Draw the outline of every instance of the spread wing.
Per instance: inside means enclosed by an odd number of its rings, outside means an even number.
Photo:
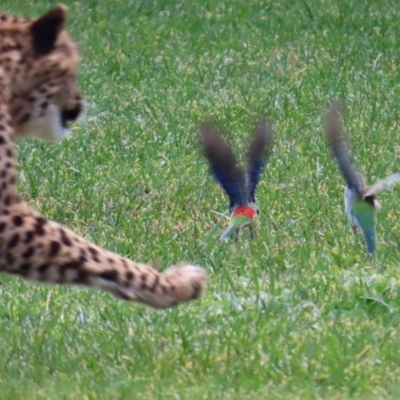
[[[243,170],[238,167],[235,157],[230,147],[223,138],[217,128],[211,123],[202,124],[201,131],[201,139],[203,151],[206,158],[207,158],[214,176],[229,197],[230,201],[230,208],[234,205],[247,205],[247,195],[245,175]]]
[[[383,179],[376,182],[376,183],[369,187],[365,194],[365,197],[378,195],[377,194],[380,192],[384,190],[390,189],[393,185],[400,183],[400,173],[395,173],[391,175],[390,175]]]
[[[325,129],[332,152],[332,153],[338,164],[339,168],[349,187],[355,189],[362,197],[365,187],[365,182],[363,177],[353,166],[349,150],[346,142],[342,134],[342,128],[340,112],[340,107],[338,103],[332,103],[328,112]]]
[[[247,154],[246,159],[245,167],[247,182],[247,192],[250,201],[255,202],[255,190],[260,180],[263,169],[265,165],[272,146],[273,134],[272,130],[265,120],[261,120],[258,124],[257,129]]]

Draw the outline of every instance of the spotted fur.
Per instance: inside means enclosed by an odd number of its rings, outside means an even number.
[[[183,264],[175,266],[163,273],[145,264],[134,262],[96,246],[56,223],[45,219],[20,200],[16,185],[15,152],[14,139],[31,136],[49,140],[60,140],[68,134],[68,124],[78,118],[82,108],[82,98],[76,83],[76,73],[80,59],[76,46],[65,29],[66,7],[61,4],[35,20],[15,18],[0,12],[0,271],[18,275],[27,279],[50,283],[83,285],[103,289],[122,299],[138,302],[157,308],[169,307],[183,301],[197,298],[205,287],[206,277],[203,269],[195,266]]]

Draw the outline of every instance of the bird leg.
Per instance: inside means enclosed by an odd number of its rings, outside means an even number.
[[[235,232],[235,237],[234,242],[237,243],[239,238],[239,233],[240,229],[238,228]]]
[[[254,232],[252,227],[249,227],[250,235],[251,240],[255,240],[254,239],[255,235],[254,237]]]

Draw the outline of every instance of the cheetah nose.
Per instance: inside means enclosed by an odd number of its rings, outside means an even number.
[[[62,123],[64,127],[66,127],[68,122],[72,122],[76,120],[81,112],[83,110],[82,109],[81,105],[77,105],[76,107],[72,109],[62,110],[61,117],[62,115]]]

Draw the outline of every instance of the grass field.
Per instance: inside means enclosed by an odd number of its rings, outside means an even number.
[[[72,137],[57,145],[28,140],[19,144],[19,187],[26,201],[33,207],[105,247],[139,261],[157,261],[164,268],[182,259],[208,268],[210,286],[202,299],[167,311],[157,312],[120,301],[98,291],[35,285],[3,274],[0,286],[0,397],[4,399],[395,399],[400,397],[400,242],[399,189],[383,194],[378,229],[379,244],[377,257],[368,260],[362,238],[353,236],[343,213],[343,181],[328,152],[322,128],[326,106],[333,98],[345,101],[345,123],[356,162],[371,181],[399,169],[400,73],[400,9],[394,0],[347,2],[339,0],[272,1],[240,0],[136,1],[132,0],[66,1],[70,11],[69,28],[83,55],[79,81],[87,102],[86,117],[74,127]],[[256,241],[250,242],[244,234],[238,244],[220,244],[217,239],[228,222],[220,218],[227,208],[227,200],[210,175],[198,149],[198,124],[208,117],[220,123],[237,152],[243,151],[259,112],[266,112],[276,131],[274,151],[259,188],[258,199],[262,212]],[[3,0],[1,8],[10,14],[34,17],[49,9],[50,1]]]

